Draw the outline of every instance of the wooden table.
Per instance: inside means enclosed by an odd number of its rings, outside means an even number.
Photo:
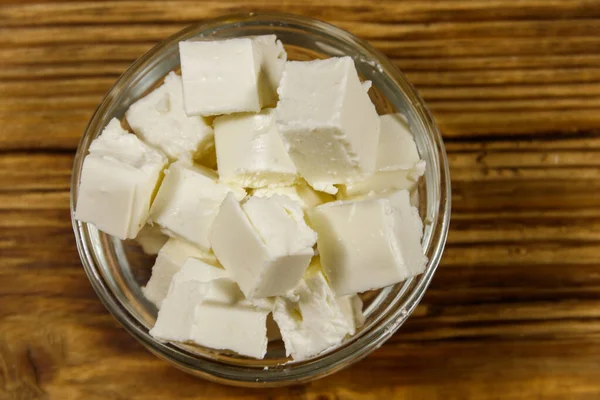
[[[0,399],[232,399],[361,399],[599,399],[600,389],[600,2],[571,0],[374,1],[370,0],[261,0],[251,6],[249,1],[117,1],[3,1],[0,10]],[[194,22],[232,12],[282,10],[327,20],[366,39],[393,59],[419,89],[433,112],[446,139],[453,181],[453,211],[451,232],[442,265],[416,314],[387,344],[353,367],[309,385],[278,390],[253,390],[225,387],[188,376],[150,354],[117,324],[97,299],[83,271],[74,244],[69,213],[69,181],[74,152],[84,126],[107,89],[135,58],[166,36]]]

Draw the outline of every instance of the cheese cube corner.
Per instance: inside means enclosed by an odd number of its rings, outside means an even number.
[[[167,161],[164,155],[145,144],[138,138],[123,129],[118,119],[112,119],[98,138],[91,143],[89,153],[84,159],[78,191],[75,219],[95,225],[99,230],[122,239],[134,239],[146,223],[153,196]]]
[[[277,129],[274,109],[265,109],[256,114],[246,113],[241,113],[217,117],[214,121],[215,142],[219,176],[221,180],[244,187],[253,188],[293,185],[298,176],[296,168],[288,155]]]
[[[361,85],[353,60],[349,57],[302,62],[292,61],[286,63],[278,90],[279,100],[277,107],[277,124],[290,156],[302,177],[315,189],[333,194],[338,190],[333,185],[355,180],[373,173],[375,166],[380,127],[380,122],[375,108],[368,95]]]
[[[282,44],[274,35],[208,41],[184,41],[179,43],[182,74],[184,103],[187,114],[207,116],[243,112],[259,112],[261,108],[275,105],[277,101],[277,89],[283,67],[287,57]]]
[[[403,281],[424,271],[427,261],[420,242],[422,235],[422,224],[416,208],[411,207],[408,190],[398,191],[392,198],[369,198],[353,201],[337,201],[319,206],[310,211],[309,216],[313,228],[318,234],[318,248],[323,269],[337,296],[342,296],[377,289]]]
[[[241,200],[247,194],[242,188],[231,186],[218,182],[216,173],[203,167],[176,162],[171,165],[165,173],[165,177],[158,192],[151,210],[151,220],[172,236],[180,237],[198,246],[205,251],[209,251],[211,246],[208,235],[214,218],[222,201],[229,192],[234,193],[236,198]]]
[[[268,198],[251,197],[241,205],[232,195],[228,195],[221,205],[212,227],[210,238],[213,250],[217,258],[249,299],[281,295],[294,288],[300,280],[314,253],[312,248],[316,241],[316,233],[305,224],[302,208],[292,201],[282,196],[275,196]]]

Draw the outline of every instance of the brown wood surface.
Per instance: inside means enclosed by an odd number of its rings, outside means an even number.
[[[555,0],[375,1],[371,0],[147,1],[15,1],[0,1],[0,399],[231,399],[379,399],[600,399],[600,0]],[[131,61],[164,37],[193,22],[235,11],[288,11],[324,19],[367,39],[396,62],[421,92],[436,117],[447,143],[453,183],[453,219],[445,256],[430,289],[413,317],[388,343],[355,366],[305,386],[267,390],[251,390],[226,387],[190,377],[154,357],[124,331],[102,306],[89,284],[77,256],[69,216],[69,181],[74,152],[83,128],[104,93]]]

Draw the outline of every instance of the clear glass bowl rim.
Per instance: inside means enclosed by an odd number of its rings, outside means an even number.
[[[100,300],[125,329],[155,355],[170,362],[177,367],[189,373],[217,382],[240,386],[277,386],[302,383],[331,374],[363,358],[382,345],[405,322],[423,296],[439,264],[445,244],[450,220],[451,196],[449,168],[443,141],[434,120],[422,99],[400,70],[380,52],[348,32],[327,23],[307,17],[282,13],[250,13],[229,15],[205,21],[188,27],[163,40],[134,62],[119,78],[103,99],[90,120],[80,141],[74,163],[71,185],[71,214],[78,252],[87,275]],[[434,217],[429,223],[432,229],[426,248],[429,262],[425,273],[419,277],[418,285],[407,295],[402,304],[397,304],[393,310],[368,331],[331,352],[306,362],[291,364],[265,370],[254,367],[240,367],[197,358],[172,345],[157,342],[148,334],[148,330],[137,321],[111,292],[96,264],[96,260],[87,243],[85,224],[76,221],[73,216],[81,166],[89,144],[98,132],[98,124],[113,102],[118,101],[121,90],[155,57],[159,56],[162,50],[175,43],[225,25],[258,24],[284,26],[290,25],[297,29],[314,31],[351,44],[362,54],[369,54],[394,81],[413,107],[431,139],[434,147],[434,165],[427,166],[434,169],[436,185]]]

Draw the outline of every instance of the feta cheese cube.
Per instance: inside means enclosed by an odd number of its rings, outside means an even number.
[[[196,116],[187,117],[183,105],[182,80],[180,76],[172,72],[166,76],[162,85],[143,98],[132,104],[126,113],[127,122],[134,132],[148,143],[160,149],[170,158],[174,160],[181,160],[191,163],[193,159],[201,156],[212,144],[213,130],[202,117]]]
[[[206,292],[207,284],[191,280],[177,283],[173,282],[167,295],[164,299],[154,326],[149,332],[151,336],[163,341],[168,341],[187,342],[191,340],[191,329],[195,322],[195,310],[198,305],[202,303]]]
[[[206,277],[205,281],[222,277],[228,277],[224,269],[217,267],[217,262],[213,255],[209,254],[190,244],[180,239],[169,239],[159,252],[152,269],[152,274],[150,279],[142,291],[146,298],[153,303],[160,309],[163,301],[166,296],[173,277],[177,273],[181,270],[184,265],[188,264],[195,268],[201,274]]]
[[[156,255],[165,244],[169,238],[168,236],[163,233],[158,226],[147,224],[140,231],[134,240],[142,247],[143,252],[149,255]]]
[[[286,62],[278,91],[280,99],[277,108],[277,125],[289,154],[300,174],[314,188],[334,195],[337,190],[333,185],[355,180],[370,175],[374,171],[379,138],[380,122],[374,106],[360,83],[354,64],[350,56],[305,62]]]
[[[176,162],[170,166],[166,173],[151,210],[151,220],[161,226],[165,232],[172,236],[178,236],[198,246],[204,251],[208,251],[211,247],[208,235],[211,226],[220,204],[227,194],[231,192],[240,200],[245,197],[245,190],[233,187],[217,182],[217,175],[208,169],[198,166],[191,166]]]
[[[186,309],[187,306],[197,307],[203,303],[208,302],[220,303],[224,305],[233,305],[243,300],[243,295],[235,283],[227,278],[220,278],[209,280],[197,279],[197,274],[190,273],[189,264],[185,269],[183,268],[173,276],[166,295],[151,334],[165,340],[170,340],[183,342],[191,340],[189,335],[192,325],[189,318],[183,319],[182,315],[193,318],[193,309]],[[182,301],[182,295],[189,296],[187,301]]]
[[[160,340],[192,343],[218,350],[232,350],[242,355],[262,359],[266,353],[268,340],[266,322],[269,311],[254,307],[245,300],[237,285],[229,279],[223,278],[205,282],[193,279],[183,275],[181,270],[174,278],[154,326],[149,333],[154,337]]]
[[[184,105],[188,115],[217,115],[238,112],[258,112],[264,107],[275,105],[277,101],[276,92],[287,55],[280,41],[273,35],[210,41],[185,41],[179,43],[183,84]]]
[[[230,350],[242,355],[259,359],[263,359],[266,354],[268,341],[267,334],[266,322],[269,311],[254,307],[247,303],[241,303],[231,306],[221,304],[204,302],[195,311],[195,320],[198,321],[193,327],[191,335],[192,341],[198,344],[215,349]]]
[[[344,313],[320,268],[316,267],[319,261],[315,261],[307,271],[304,277],[293,292],[293,296],[285,297],[277,297],[273,314],[273,318],[279,327],[286,350],[286,355],[291,355],[295,361],[301,361],[326,351],[340,344],[346,335],[355,330],[354,325]]]
[[[381,128],[377,156],[375,173],[365,179],[345,184],[340,187],[340,197],[347,198],[364,195],[371,192],[378,193],[390,192],[405,189],[412,190],[416,188],[418,179],[425,172],[425,162],[420,159],[414,139],[402,114],[388,114],[380,117]]]
[[[296,168],[289,157],[277,130],[274,109],[265,109],[256,114],[241,113],[217,117],[214,122],[215,141],[219,176],[221,180],[244,187],[257,188],[269,186],[283,186],[293,184],[298,176]]]
[[[134,239],[146,222],[153,195],[167,161],[165,156],[143,143],[140,139],[124,130],[117,119],[112,119],[99,137],[92,142],[83,164],[75,214],[77,220],[95,225],[99,230],[122,239]]]
[[[422,226],[417,210],[410,205],[409,192],[403,189],[391,198],[370,198],[354,201],[338,201],[318,206],[309,212],[310,221],[318,234],[318,247],[323,268],[331,285],[337,296],[341,296],[380,288],[397,283],[423,272],[427,261],[420,242]]]
[[[252,196],[257,197],[270,197],[274,195],[279,195],[286,196],[300,205],[304,209],[308,209],[324,203],[334,201],[335,197],[331,195],[313,190],[305,181],[301,180],[296,184],[292,186],[272,187],[268,187],[252,190]]]
[[[231,276],[238,284],[248,299],[281,295],[294,288],[301,278],[314,253],[312,248],[316,241],[316,233],[305,224],[302,209],[294,202],[282,196],[275,196],[268,198],[251,197],[241,205],[230,193],[222,203],[213,224],[210,239],[215,255]]]

